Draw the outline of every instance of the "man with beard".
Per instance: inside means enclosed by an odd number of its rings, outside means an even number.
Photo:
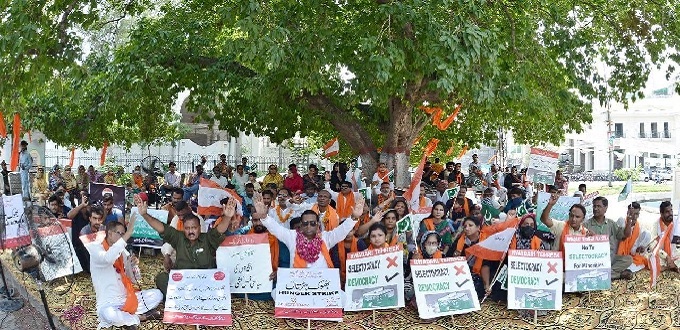
[[[21,182],[22,192],[22,196],[24,200],[30,201],[30,195],[31,191],[30,186],[30,180],[29,171],[33,164],[31,156],[27,150],[28,143],[24,139],[20,142],[19,165]]]
[[[149,205],[138,196],[135,196],[138,212],[151,227],[158,232],[165,242],[170,244],[177,254],[176,260],[171,269],[207,269],[216,268],[216,251],[226,236],[222,234],[229,229],[240,225],[238,221],[234,221],[236,212],[236,200],[231,197],[223,207],[223,219],[216,227],[211,229],[206,233],[201,233],[200,219],[192,213],[183,214],[183,230],[180,231],[146,213]],[[163,271],[156,276],[155,282],[157,287],[165,296],[167,289],[169,272]]]
[[[651,242],[651,234],[645,230],[641,230],[638,220],[641,208],[640,204],[636,202],[632,202],[628,207],[626,218],[622,217],[616,223],[621,227],[625,227],[625,222],[630,220],[632,228],[631,236],[621,241],[618,248],[617,255],[631,256],[634,262],[629,266],[628,270],[635,272],[645,268],[647,260],[644,255],[647,251],[646,250],[647,245]]]
[[[673,232],[669,233],[666,238],[662,241],[661,240],[665,232],[673,223],[673,211],[671,202],[665,201],[660,204],[660,217],[657,223],[653,225],[652,237],[659,240],[656,244],[661,244],[659,251],[659,257],[662,271],[667,270],[677,271],[680,272],[680,252],[678,249],[677,245],[672,243]],[[656,256],[649,254],[647,258],[655,258]]]
[[[561,221],[553,219],[549,216],[552,209],[559,199],[559,193],[552,193],[544,210],[541,216],[541,222],[547,226],[555,237],[554,242],[551,249],[564,252],[564,240],[566,235],[577,236],[585,236],[588,234],[588,230],[582,225],[585,217],[586,211],[585,207],[580,204],[576,204],[572,205],[569,211],[569,217],[567,221]]]
[[[184,220],[187,215],[192,215],[199,219],[201,233],[207,233],[207,227],[203,218],[194,212],[192,210],[186,201],[180,200],[172,202],[171,210],[173,215],[170,221],[170,226],[182,232],[184,228]],[[169,243],[164,243],[161,249],[161,253],[164,257],[164,267],[167,272],[172,268],[176,261],[176,252]],[[173,194],[173,196],[177,194]]]
[[[319,215],[320,222],[319,226],[322,231],[330,231],[338,227],[341,219],[338,213],[330,204],[331,198],[331,193],[327,190],[321,190],[318,194],[316,203],[303,203],[302,199],[298,196],[293,199],[290,208],[295,211],[294,216],[302,215],[305,211],[310,210],[314,211],[315,213]]]
[[[626,221],[625,227],[619,227],[616,222],[605,217],[608,206],[608,201],[604,196],[599,196],[593,200],[593,217],[584,223],[584,225],[592,235],[605,235],[609,236],[611,264],[611,279],[623,279],[630,280],[634,276],[628,268],[633,263],[632,256],[616,255],[620,241],[630,237],[632,230],[632,221],[629,217]]]

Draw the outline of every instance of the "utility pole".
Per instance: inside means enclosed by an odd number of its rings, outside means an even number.
[[[612,178],[613,158],[613,150],[614,136],[612,131],[611,110],[611,103],[607,100],[607,114],[608,136],[608,149],[609,161],[608,186],[612,188]]]

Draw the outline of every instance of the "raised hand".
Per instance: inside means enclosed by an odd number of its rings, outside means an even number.
[[[384,214],[383,210],[378,210],[373,216],[371,220],[372,223],[376,223],[382,221],[383,215]]]
[[[556,193],[552,193],[549,199],[547,204],[552,206],[556,204],[559,198],[559,195]]]
[[[236,211],[236,205],[237,205],[234,198],[232,197],[233,198],[229,198],[226,204],[227,205],[223,205],[223,213],[224,219],[222,220],[227,220],[232,218],[235,215]]]
[[[352,209],[352,216],[355,220],[356,219],[360,218],[363,214],[363,210],[365,201],[364,200],[362,196],[360,196],[355,199],[355,204],[353,208]]]
[[[255,193],[253,197],[253,201],[255,209],[256,209],[256,213],[261,214],[266,214],[268,211],[267,206],[264,204],[262,195],[259,193]]]
[[[138,194],[134,196],[134,199],[135,203],[137,206],[139,214],[143,216],[143,215],[147,214],[148,209],[148,205],[147,202],[142,200],[141,198]],[[132,220],[133,216],[132,218],[131,216],[131,222]]]

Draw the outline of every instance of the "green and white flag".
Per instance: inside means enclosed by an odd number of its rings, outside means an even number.
[[[444,191],[444,195],[447,196],[447,200],[449,200],[457,197],[460,188],[461,187],[457,186],[453,188],[450,188]]]
[[[624,187],[620,193],[618,199],[619,202],[622,201],[626,200],[631,192],[632,192],[632,178],[629,178],[629,179]]]
[[[362,195],[364,199],[369,201],[370,203],[371,197],[371,188],[369,187],[364,187],[366,188],[362,188],[358,189],[358,192]]]
[[[481,212],[484,219],[485,224],[491,224],[493,218],[499,218],[500,210],[497,209],[490,205],[486,204],[482,204],[482,207]]]
[[[398,232],[400,234],[410,231],[413,231],[413,224],[412,215],[410,214],[401,219],[396,223]]]

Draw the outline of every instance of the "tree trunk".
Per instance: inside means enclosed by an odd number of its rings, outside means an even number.
[[[387,136],[382,151],[385,155],[386,162],[389,168],[394,168],[395,172],[395,187],[408,187],[410,183],[409,164],[410,153],[415,136],[412,112],[412,107],[406,104],[399,98],[393,97],[389,103],[390,122],[386,130]]]

